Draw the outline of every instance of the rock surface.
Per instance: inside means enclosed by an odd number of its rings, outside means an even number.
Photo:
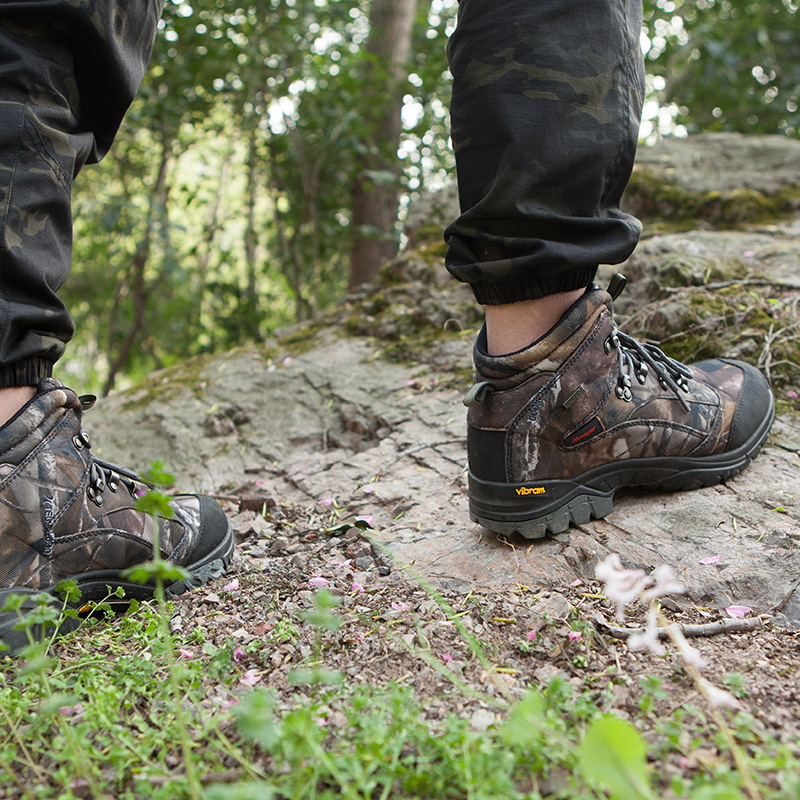
[[[423,281],[425,265],[408,258],[422,271],[404,282],[397,279],[367,298],[356,299],[299,347],[281,339],[267,351],[250,348],[191,362],[154,374],[146,384],[104,400],[85,420],[104,458],[142,467],[155,458],[164,460],[184,487],[193,487],[253,503],[332,503],[342,517],[371,517],[373,541],[410,574],[456,591],[519,584],[557,588],[594,575],[595,564],[610,552],[620,552],[624,565],[649,569],[667,562],[687,589],[689,603],[721,609],[734,604],[773,614],[785,624],[800,628],[800,427],[796,389],[799,368],[793,358],[798,328],[798,220],[792,218],[737,231],[672,232],[646,240],[623,270],[634,281],[618,305],[631,330],[685,346],[690,353],[716,344],[724,354],[742,355],[772,372],[780,413],[766,447],[751,467],[726,485],[684,493],[619,492],[610,516],[539,542],[493,536],[468,520],[463,395],[470,383],[470,349],[475,330],[474,306],[465,287],[449,283],[435,287]],[[683,172],[694,156],[690,141],[670,156],[659,156],[661,168]],[[405,346],[405,361],[386,357],[399,344]],[[701,343],[687,335],[687,326],[705,333]]]

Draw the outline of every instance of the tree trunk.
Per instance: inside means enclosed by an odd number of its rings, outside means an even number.
[[[156,179],[151,196],[146,227],[132,258],[132,267],[129,275],[131,300],[133,304],[133,320],[115,356],[112,359],[113,343],[112,337],[116,327],[112,318],[109,329],[108,359],[110,363],[107,377],[102,390],[103,397],[112,391],[118,373],[126,363],[137,340],[146,328],[147,301],[158,281],[147,281],[146,269],[150,260],[156,225],[160,225],[162,235],[168,250],[168,198],[169,194],[168,173],[172,155],[172,142],[166,136],[162,136],[161,151]]]
[[[349,286],[351,290],[363,283],[374,280],[382,263],[394,256],[397,251],[396,232],[399,166],[396,154],[401,132],[401,108],[417,0],[374,0],[371,13],[371,31],[366,50],[371,60],[367,68],[363,103],[367,133],[361,165],[353,190],[351,223],[353,232]]]

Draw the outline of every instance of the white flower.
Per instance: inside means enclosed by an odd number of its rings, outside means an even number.
[[[704,678],[698,677],[697,679],[710,705],[715,708],[724,707],[730,708],[736,710],[743,708],[738,700],[728,692],[715,686]]]
[[[596,567],[596,577],[605,583],[604,593],[612,603],[616,605],[618,619],[622,620],[624,608],[633,603],[653,582],[653,578],[647,575],[641,570],[629,570],[623,568],[618,554],[612,553]]]
[[[699,670],[706,666],[706,662],[698,650],[690,645],[677,625],[672,625],[672,636],[675,644],[684,663]]]
[[[685,588],[676,581],[670,567],[666,565],[662,565],[653,570],[651,576],[655,582],[655,586],[643,593],[642,598],[643,602],[648,602],[653,599],[671,594],[683,594],[686,592]]]
[[[657,611],[655,607],[651,606],[648,612],[647,623],[645,630],[641,633],[633,633],[628,638],[627,643],[629,650],[641,650],[646,649],[657,655],[664,655],[666,651],[659,641],[658,632],[658,624]]]

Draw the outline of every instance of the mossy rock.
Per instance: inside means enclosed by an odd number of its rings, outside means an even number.
[[[633,175],[626,191],[623,207],[647,225],[657,225],[660,230],[686,230],[698,227],[717,229],[737,229],[750,225],[787,219],[797,212],[800,202],[800,190],[795,186],[783,188],[773,195],[768,195],[753,189],[743,188],[724,191],[714,190],[706,192],[694,193],[665,179],[663,175],[641,167]]]

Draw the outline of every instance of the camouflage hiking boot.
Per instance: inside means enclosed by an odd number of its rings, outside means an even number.
[[[717,484],[737,474],[756,456],[768,433],[774,414],[774,401],[766,379],[751,365],[723,358],[686,366],[669,358],[653,345],[641,343],[617,330],[612,319],[612,300],[620,294],[626,279],[616,275],[607,293],[592,285],[545,336],[522,351],[499,357],[487,356],[484,330],[475,345],[476,382],[463,402],[468,406],[469,497],[471,518],[492,531],[539,538],[611,513],[614,493],[619,487],[640,486],[663,490],[682,490]]]
[[[120,576],[125,569],[152,559],[152,517],[134,509],[138,492],[143,488],[137,475],[121,467],[101,461],[91,454],[89,439],[81,427],[82,411],[93,404],[94,397],[80,397],[51,378],[38,386],[38,393],[0,432],[0,609],[10,595],[24,595],[23,609],[32,608],[42,593],[53,595],[57,583],[64,579],[75,579],[81,591],[81,603],[106,598],[108,588],[122,587],[129,598],[146,599],[153,596],[154,586],[131,583]],[[159,541],[162,556],[186,568],[192,577],[166,587],[166,596],[174,596],[223,574],[232,557],[234,542],[231,526],[219,505],[207,496],[183,495],[172,498],[174,517],[160,520]],[[0,612],[0,639],[14,650],[28,643],[24,632],[13,629],[18,620],[17,612]]]

